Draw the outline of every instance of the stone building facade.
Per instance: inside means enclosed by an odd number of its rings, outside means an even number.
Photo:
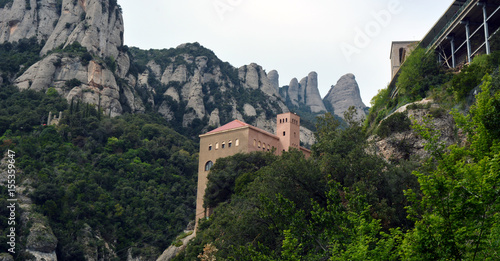
[[[310,157],[311,151],[300,146],[300,117],[293,113],[286,113],[277,115],[277,121],[276,134],[272,134],[243,122],[238,120],[235,120],[229,123],[200,136],[200,145],[198,175],[197,197],[196,206],[196,227],[197,229],[199,219],[205,218],[212,214],[212,210],[203,208],[203,200],[208,181],[207,176],[211,168],[217,159],[230,156],[239,153],[244,153],[256,151],[267,151],[280,155],[283,151],[287,151],[291,148],[295,148],[303,152],[306,157]]]

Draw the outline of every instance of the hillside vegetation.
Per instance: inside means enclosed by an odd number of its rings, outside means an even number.
[[[84,260],[101,257],[120,260],[126,259],[130,247],[133,256],[139,255],[157,258],[194,217],[197,163],[197,147],[195,143],[165,126],[164,119],[154,114],[130,115],[107,119],[96,106],[74,102],[69,104],[51,88],[46,94],[29,90],[20,92],[15,86],[3,86],[0,93],[0,152],[3,156],[9,148],[17,154],[16,167],[20,170],[16,181],[27,189],[18,193],[26,193],[34,203],[32,210],[46,216],[58,242],[56,251],[59,260]],[[56,115],[63,110],[63,118],[58,126],[45,126],[49,111]],[[26,229],[22,229],[19,250],[25,249],[30,223]],[[8,229],[6,208],[1,210],[0,225],[2,231]],[[16,256],[21,260],[29,258],[29,254],[23,251]],[[1,194],[1,204],[6,205],[6,192]],[[0,251],[7,252],[7,244],[2,244]],[[85,237],[86,232],[92,236]]]

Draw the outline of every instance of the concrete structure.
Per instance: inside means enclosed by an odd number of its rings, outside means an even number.
[[[211,168],[217,159],[230,156],[239,153],[243,153],[257,151],[267,151],[280,155],[283,151],[287,151],[291,148],[295,148],[303,152],[307,158],[310,156],[311,151],[300,146],[300,117],[293,113],[285,113],[277,115],[277,131],[276,135],[267,132],[243,122],[236,120],[200,136],[200,145],[197,195],[196,208],[196,229],[198,226],[198,220],[207,217],[212,214],[212,210],[203,208],[203,200],[208,181],[207,176]]]
[[[490,54],[492,37],[499,31],[500,25],[500,0],[454,0],[447,10],[420,42],[418,46],[437,53],[441,64],[448,68],[460,68],[463,64],[470,63],[474,56],[478,54]],[[389,86],[391,93],[393,98],[399,92],[394,87],[397,80],[399,69],[395,71],[393,66],[392,71],[393,77]],[[392,50],[391,52],[391,61],[392,59]]]
[[[471,62],[472,58],[478,54],[490,54],[491,51],[490,44],[492,36],[497,33],[500,26],[500,0],[455,0],[444,14],[436,23],[422,40],[420,46],[429,50],[434,50],[439,53],[440,62],[447,67],[454,68],[462,64]]]
[[[403,63],[412,51],[415,49],[419,42],[417,41],[393,41],[391,47],[390,60],[391,58],[391,80],[396,75],[399,70],[399,69]]]
[[[52,115],[52,112],[49,112],[49,115],[47,121],[47,125],[59,125],[59,123],[62,118],[62,112],[60,111],[59,113],[59,117],[55,116]]]

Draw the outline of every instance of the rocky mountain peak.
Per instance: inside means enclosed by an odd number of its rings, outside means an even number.
[[[123,55],[119,50],[123,44],[123,37],[124,29],[121,11],[116,0],[81,0],[77,1],[69,0],[47,0],[43,1],[33,0],[14,0],[0,9],[0,43],[9,42],[15,42],[21,39],[35,37],[39,43],[45,43],[41,51],[41,56],[61,46],[66,47],[76,42],[87,48],[89,52],[102,58],[109,57],[116,59]]]
[[[307,77],[302,78],[300,82],[295,78],[292,79],[288,87],[280,91],[281,97],[286,100],[288,105],[291,106],[299,107],[303,105],[309,108],[312,113],[318,113],[327,111],[324,105],[319,92],[318,85],[318,74],[315,72],[310,72]]]
[[[354,106],[356,108],[358,115],[358,119],[360,120],[366,117],[366,110],[367,108],[361,99],[359,87],[357,83],[353,74],[349,73],[340,78],[336,84],[337,85],[332,86],[328,93],[323,100],[326,106],[333,110],[335,114],[343,118],[344,111],[347,111],[350,106]]]

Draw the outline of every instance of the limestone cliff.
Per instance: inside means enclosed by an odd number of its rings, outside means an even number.
[[[425,148],[426,141],[413,130],[410,126],[410,118],[416,121],[420,124],[423,124],[424,120],[428,115],[432,116],[430,123],[435,130],[439,131],[440,135],[438,142],[447,146],[465,141],[465,136],[462,130],[458,129],[451,114],[430,99],[426,99],[421,101],[408,104],[399,108],[380,122],[377,127],[376,134],[369,138],[374,142],[377,153],[387,160],[407,160],[414,156],[418,159],[425,159],[430,156],[428,151]],[[385,131],[381,130],[385,128]]]
[[[144,60],[135,62],[134,66],[144,70],[138,72],[138,83],[135,87],[146,90],[154,97],[152,105],[150,100],[143,99],[143,104],[151,104],[153,108],[169,120],[184,127],[217,127],[234,119],[242,120],[254,125],[273,126],[275,115],[288,110],[285,104],[279,99],[276,84],[271,81],[262,67],[254,63],[237,68],[223,62],[211,51],[196,43],[182,44],[176,48],[153,51],[145,51],[135,48],[131,48],[133,61],[139,57],[149,57]],[[183,111],[182,115],[179,111]]]
[[[0,11],[0,43],[17,41],[21,39],[34,37],[40,42],[46,43],[40,53],[43,55],[60,46],[65,47],[77,41],[92,53],[101,57],[112,57],[116,60],[120,55],[119,49],[123,44],[123,36],[124,28],[120,9],[116,1],[94,0],[60,0],[15,0],[5,5]]]
[[[344,112],[348,110],[349,107],[354,106],[357,112],[357,119],[361,120],[365,118],[367,113],[367,108],[361,99],[359,87],[357,83],[353,74],[346,74],[339,79],[336,85],[332,86],[328,93],[323,100],[329,111],[333,111],[336,115],[343,118],[344,116]]]
[[[43,46],[40,54],[42,59],[23,72],[23,74],[12,81],[21,89],[46,90],[50,87],[55,87],[60,94],[70,100],[76,98],[88,103],[100,105],[108,115],[115,116],[127,112],[136,113],[145,111],[145,107],[142,101],[138,96],[134,87],[135,79],[125,80],[130,69],[130,60],[128,54],[123,51],[123,21],[120,8],[115,1],[99,0],[66,0],[58,1],[54,0],[36,1],[13,0],[0,9],[0,43],[17,41],[24,38],[36,38]]]
[[[318,87],[318,76],[316,72],[310,72],[307,77],[302,78],[300,82],[295,78],[293,78],[288,86],[283,89],[280,93],[282,98],[291,106],[299,107],[304,106],[310,109],[310,112],[315,113],[323,113],[327,111],[327,110],[321,98]]]

